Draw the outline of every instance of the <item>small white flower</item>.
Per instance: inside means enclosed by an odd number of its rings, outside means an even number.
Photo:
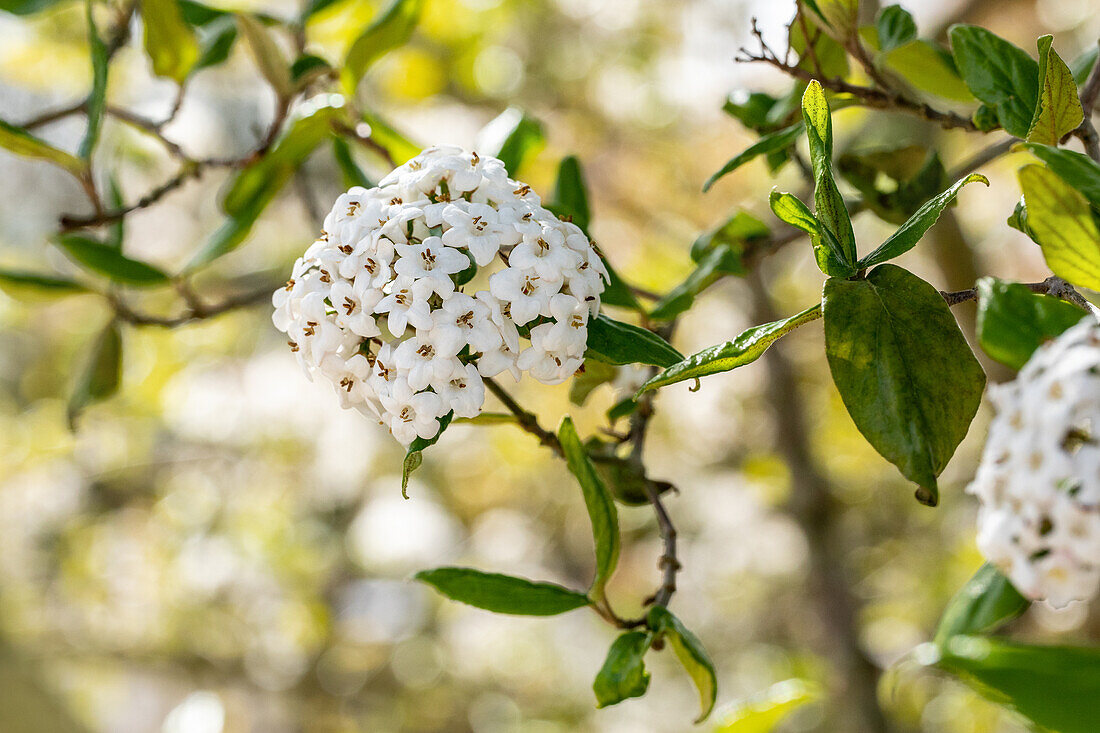
[[[536,318],[544,311],[548,314],[550,296],[556,293],[560,283],[547,282],[542,280],[536,272],[529,270],[525,271],[510,267],[492,275],[489,282],[491,294],[500,300],[508,302],[511,319],[517,326],[523,326]]]
[[[523,234],[523,241],[514,248],[509,256],[509,266],[525,270],[533,270],[543,282],[561,282],[566,272],[573,270],[581,263],[582,259],[578,253],[565,246],[565,236],[558,227],[551,225],[543,225],[537,234]]]
[[[414,390],[421,390],[445,382],[462,365],[456,357],[457,349],[452,350],[443,345],[434,343],[428,335],[419,334],[400,343],[394,350],[394,356],[399,372],[405,375],[408,385]]]
[[[407,446],[418,437],[425,439],[435,437],[439,431],[439,414],[443,405],[440,396],[432,392],[423,392],[415,393],[406,386],[398,382],[392,394],[381,398],[382,404],[388,418],[391,433],[401,444]]]
[[[504,229],[499,222],[497,211],[488,205],[471,203],[461,207],[451,203],[443,212],[443,219],[450,227],[442,236],[443,243],[451,247],[464,247],[469,250],[478,266],[486,266],[496,257],[502,245],[502,236]]]
[[[467,364],[454,372],[448,380],[439,386],[438,393],[446,406],[453,410],[456,417],[474,418],[480,413],[485,397],[485,386],[476,366],[472,364]]]
[[[392,282],[392,290],[379,301],[375,307],[376,313],[388,313],[387,328],[393,336],[400,337],[408,325],[421,329],[430,329],[432,324],[429,305],[427,299],[432,292],[432,283],[426,280],[414,280],[408,277],[400,277]]]
[[[398,275],[429,283],[432,290],[444,298],[454,291],[455,286],[450,276],[469,267],[470,263],[467,257],[458,250],[444,245],[441,238],[432,236],[419,243],[397,244],[396,249],[400,257],[393,266]]]
[[[555,321],[545,333],[543,345],[546,350],[561,352],[576,356],[583,356],[587,340],[587,324],[589,313],[587,307],[573,296],[559,293],[551,297],[549,306],[551,314]]]

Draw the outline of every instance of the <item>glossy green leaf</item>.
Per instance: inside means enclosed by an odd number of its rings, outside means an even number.
[[[717,692],[717,680],[713,664],[697,638],[664,606],[653,606],[647,616],[647,624],[658,636],[664,638],[672,647],[674,652],[695,684],[699,694],[702,712],[694,722],[698,724],[708,717],[715,704]]]
[[[423,457],[423,451],[437,442],[454,418],[453,410],[439,419],[439,429],[434,437],[427,439],[417,437],[408,446],[403,464],[402,479],[401,485],[402,495],[405,499],[409,498],[407,491],[410,474],[422,465]]]
[[[64,169],[73,175],[79,177],[84,174],[86,167],[86,162],[67,152],[56,148],[20,128],[0,120],[0,147],[20,156],[35,159],[45,160]]]
[[[882,9],[878,14],[875,24],[878,34],[879,49],[884,52],[892,50],[916,39],[917,35],[917,26],[911,14],[899,5],[891,5]]]
[[[721,268],[729,256],[729,251],[721,249],[712,249],[689,275],[686,279],[666,294],[653,308],[650,313],[651,319],[661,321],[673,319],[690,308],[698,294],[720,279],[725,274]]]
[[[603,597],[606,584],[616,567],[620,550],[620,541],[617,511],[610,493],[598,474],[581,441],[570,418],[566,416],[559,425],[558,438],[570,471],[577,479],[581,487],[592,526],[596,558],[596,572],[589,591],[589,597],[597,601]]]
[[[765,135],[752,145],[731,159],[718,171],[707,180],[703,187],[703,192],[707,192],[718,180],[731,173],[750,161],[762,155],[785,149],[795,144],[803,129],[801,122]]]
[[[983,565],[953,597],[944,611],[934,636],[934,642],[942,647],[954,636],[984,634],[992,631],[1022,614],[1030,604],[995,567],[987,563]]]
[[[1100,164],[1082,153],[1037,143],[1024,143],[1023,147],[1027,149],[1047,165],[1047,167],[1080,193],[1086,197],[1093,209],[1100,211]]]
[[[987,697],[1010,707],[1043,728],[1060,733],[1094,733],[1100,714],[1100,650],[1093,648],[1033,646],[974,636],[955,636],[948,641],[935,663],[940,668],[957,675]]]
[[[640,327],[614,320],[602,313],[588,322],[588,329],[586,357],[612,364],[622,365],[635,363],[666,367],[683,360],[683,355],[657,334]]]
[[[443,567],[418,572],[413,578],[435,587],[439,592],[453,600],[496,613],[532,616],[547,616],[561,614],[589,604],[589,599],[585,595],[551,583],[533,581],[518,577],[484,572],[468,568],[454,567]]]
[[[830,112],[823,88],[817,81],[810,81],[802,98],[803,117],[806,130],[815,182],[814,200],[815,204],[815,217],[822,228],[831,231],[840,249],[835,252],[836,258],[847,265],[853,265],[856,260],[855,239],[850,219],[843,200],[834,180],[832,172],[832,133]],[[830,249],[835,246],[827,236],[822,237],[830,242]]]
[[[978,298],[977,333],[981,347],[989,356],[1014,369],[1021,369],[1037,348],[1077,323],[1085,316],[1085,312],[1077,306],[1051,296],[1034,293],[1025,285],[986,277],[978,281],[976,287]]]
[[[844,261],[843,249],[830,230],[823,228],[815,216],[803,202],[792,194],[773,189],[769,198],[770,207],[777,218],[801,230],[809,235],[819,269],[826,274],[844,277],[852,275],[856,272],[855,266]]]
[[[593,686],[598,708],[614,705],[628,698],[643,696],[648,688],[650,676],[644,665],[644,655],[648,650],[652,641],[652,634],[640,631],[628,631],[619,636],[611,646],[604,663],[596,677]]]
[[[349,145],[343,137],[334,134],[332,141],[334,158],[341,172],[344,189],[349,189],[357,186],[370,189],[374,185],[356,162]]]
[[[1000,123],[1008,133],[1022,138],[1027,136],[1036,107],[1039,91],[1038,83],[1039,65],[1025,51],[983,28],[969,25],[954,25],[949,32],[954,58],[960,74],[975,97],[995,109]]]
[[[178,0],[140,0],[144,32],[143,40],[146,52],[151,60],[154,73],[158,76],[167,77],[181,83],[186,78],[201,56],[201,49],[194,31],[184,20]]]
[[[509,108],[487,125],[485,135],[489,140],[489,153],[501,160],[510,176],[515,177],[526,161],[544,145],[545,139],[541,122],[516,108]]]
[[[1017,173],[1027,209],[1028,226],[1040,245],[1047,264],[1055,274],[1072,283],[1095,290],[1100,290],[1100,232],[1090,210],[1088,200],[1072,186],[1051,170],[1040,165],[1030,164],[1019,169]]]
[[[823,307],[826,353],[833,379],[853,422],[873,447],[918,486],[917,497],[924,504],[935,505],[938,500],[937,476],[943,470],[968,429],[979,404],[986,379],[940,292],[905,269],[888,264],[878,266],[863,280],[828,279],[824,288]]]
[[[258,69],[280,99],[288,100],[294,91],[290,72],[290,65],[268,29],[254,15],[240,14],[235,16],[240,34],[245,40],[252,54]]]
[[[984,176],[976,173],[959,180],[948,189],[926,203],[882,244],[859,262],[859,269],[868,268],[895,258],[913,248],[936,221],[942,212],[967,183],[980,182],[988,186],[990,181]]]
[[[564,215],[583,230],[588,231],[591,215],[583,172],[579,160],[574,156],[565,156],[559,165],[553,198],[555,212]]]
[[[128,258],[115,248],[84,235],[73,233],[59,235],[55,241],[58,246],[73,260],[88,270],[104,276],[117,283],[138,286],[153,286],[165,284],[169,281],[168,275],[161,270],[146,263]]]
[[[122,347],[121,336],[117,323],[112,321],[100,334],[92,346],[87,362],[68,403],[67,413],[70,429],[75,428],[76,419],[86,406],[108,398],[117,393],[121,379],[122,359]]]
[[[801,707],[820,698],[821,690],[815,685],[800,679],[789,679],[774,684],[763,693],[745,700],[723,715],[721,723],[714,729],[714,733],[771,733],[786,716]]]
[[[821,318],[821,304],[815,305],[786,319],[753,327],[743,332],[734,339],[708,348],[672,365],[643,384],[638,394],[672,384],[734,369],[754,361],[762,355],[770,345],[787,333],[804,324]]]
[[[44,297],[57,297],[90,292],[86,287],[75,281],[50,274],[0,268],[0,288],[9,296],[19,300],[31,300]]]
[[[90,159],[98,140],[106,105],[108,69],[108,52],[106,46],[100,37],[94,19],[91,0],[85,2],[92,71],[92,88],[89,94],[86,111],[87,127],[78,151],[79,157],[86,161]]]
[[[837,168],[842,176],[860,192],[866,205],[881,219],[899,225],[903,224],[927,202],[949,186],[951,182],[937,152],[918,145],[900,145],[850,152],[838,157]]]
[[[1026,137],[1027,141],[1055,145],[1068,133],[1080,125],[1083,115],[1077,87],[1070,70],[1052,47],[1053,35],[1044,35],[1037,40],[1039,55],[1039,95],[1032,122]]]
[[[801,3],[807,8],[821,21],[820,27],[834,39],[843,42],[852,37],[857,27],[859,4],[858,0],[815,0],[811,2],[805,2]]]
[[[405,44],[408,40],[419,21],[424,4],[424,0],[394,0],[356,39],[350,46],[345,58],[343,68],[343,79],[346,91],[350,94],[354,94],[359,82],[372,64],[388,52]]]

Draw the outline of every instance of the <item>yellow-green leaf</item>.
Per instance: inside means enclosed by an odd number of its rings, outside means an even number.
[[[0,119],[0,147],[6,149],[19,156],[48,161],[64,169],[73,175],[78,177],[82,176],[86,168],[85,162],[72,154],[54,147],[20,128]]]
[[[346,92],[352,95],[368,68],[379,58],[389,51],[402,45],[408,40],[417,24],[424,4],[423,0],[395,0],[392,4],[367,27],[363,32],[351,45],[345,58],[343,74],[343,79]]]
[[[267,28],[254,17],[246,14],[239,14],[237,18],[238,27],[251,51],[261,73],[281,99],[288,99],[293,93],[293,85],[289,64]]]
[[[715,704],[717,693],[717,681],[714,666],[698,638],[683,625],[681,621],[663,606],[652,606],[647,617],[647,624],[657,635],[668,641],[677,657],[695,684],[700,697],[701,711],[694,723],[700,723],[708,717]]]
[[[1053,36],[1047,35],[1038,38],[1040,87],[1037,107],[1026,140],[1056,146],[1062,137],[1080,125],[1083,115],[1076,84],[1070,70],[1052,47]]]
[[[826,237],[830,249],[834,249],[835,257],[849,267],[856,262],[856,250],[855,239],[849,215],[832,174],[832,152],[833,146],[830,109],[822,86],[816,80],[809,83],[802,98],[802,107],[815,183],[814,199],[815,203],[815,217],[823,229],[828,229],[835,239],[835,244]],[[851,273],[829,270],[825,273],[844,276]]]
[[[776,683],[761,694],[746,699],[722,717],[722,722],[714,729],[714,733],[771,733],[783,718],[795,710],[819,698],[822,692],[817,686],[802,679],[790,679]]]
[[[171,78],[180,83],[185,79],[199,59],[201,51],[197,38],[192,28],[184,22],[178,0],[141,0],[141,10],[144,27],[144,47],[152,63],[154,73],[159,76]]]
[[[112,320],[93,344],[87,363],[68,404],[68,419],[71,428],[75,427],[76,420],[82,410],[91,403],[108,398],[117,392],[121,379],[122,357],[122,347],[121,336],[117,323]]]
[[[1028,217],[1028,225],[1039,243],[1048,265],[1055,274],[1072,283],[1095,290],[1100,290],[1100,232],[1091,214],[1088,200],[1080,193],[1051,170],[1040,165],[1030,164],[1019,169],[1017,174],[1023,191]]]

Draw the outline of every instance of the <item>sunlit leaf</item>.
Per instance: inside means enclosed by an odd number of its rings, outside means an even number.
[[[83,174],[86,168],[86,163],[79,158],[67,152],[58,149],[22,129],[0,119],[0,147],[20,156],[35,159],[45,160],[64,169],[73,175],[79,177]]]
[[[151,61],[154,74],[181,82],[186,78],[201,56],[201,50],[195,33],[184,20],[178,0],[141,0],[141,9],[144,28],[144,47]]]
[[[621,365],[638,363],[666,367],[683,359],[683,355],[657,334],[642,328],[615,320],[601,313],[588,323],[588,332],[586,358],[591,358],[611,364]]]
[[[717,692],[717,680],[713,664],[703,648],[701,642],[683,625],[681,621],[663,606],[653,606],[648,613],[647,620],[648,626],[659,636],[668,641],[676,655],[695,684],[700,697],[701,711],[695,722],[700,723],[708,717],[715,704]]]
[[[1027,141],[1055,145],[1068,133],[1080,125],[1083,115],[1077,87],[1070,70],[1052,47],[1053,36],[1047,35],[1038,38],[1040,84],[1038,100],[1031,126],[1026,137]]]
[[[344,60],[343,75],[345,89],[349,94],[353,94],[364,74],[373,63],[391,50],[403,45],[407,42],[418,22],[424,4],[423,0],[394,0],[356,39],[351,45]]]
[[[589,604],[589,599],[585,595],[552,583],[538,582],[512,576],[483,572],[468,568],[452,567],[442,567],[417,573],[414,578],[431,585],[450,599],[496,613],[536,616],[557,615]]]
[[[43,298],[59,297],[89,292],[86,287],[70,279],[50,274],[0,268],[0,289],[11,297],[21,300],[31,300]]]
[[[1008,133],[1021,138],[1026,137],[1035,111],[1039,92],[1038,85],[1039,67],[1035,60],[1023,50],[984,28],[968,25],[954,25],[949,32],[953,54],[960,74],[975,97],[995,109],[1000,123]]]
[[[809,235],[818,267],[824,274],[845,277],[856,273],[856,267],[843,259],[846,255],[838,241],[831,231],[824,227],[804,203],[794,195],[773,189],[768,201],[774,214],[782,221],[801,230]]]
[[[729,250],[719,249],[711,249],[698,264],[685,280],[670,291],[654,306],[650,313],[651,318],[658,321],[673,319],[690,308],[698,294],[720,279],[726,273],[722,270],[722,266],[730,256]]]
[[[775,684],[759,695],[754,696],[737,705],[730,711],[721,716],[721,723],[715,728],[713,733],[771,733],[784,718],[797,709],[821,697],[821,690],[815,685],[800,679],[789,679]]]
[[[290,66],[271,33],[255,16],[243,13],[236,16],[239,31],[249,47],[260,73],[267,81],[280,99],[288,99],[294,92],[290,71]]]
[[[814,215],[824,231],[828,229],[835,239],[835,243],[825,236],[836,258],[850,267],[856,260],[855,239],[849,215],[832,175],[832,153],[833,145],[830,109],[823,89],[817,81],[812,81],[807,87],[802,99],[803,117],[806,129],[815,183],[814,200],[815,204]]]
[[[143,262],[126,257],[117,248],[80,234],[68,233],[59,235],[55,240],[57,245],[73,260],[88,270],[104,276],[117,283],[135,286],[153,286],[165,284],[169,281],[168,275],[160,269]]]
[[[1022,614],[1030,604],[995,567],[987,563],[980,568],[950,601],[942,616],[935,633],[934,642],[942,647],[954,636],[980,634],[992,631]]]
[[[1090,210],[1088,199],[1051,170],[1037,164],[1030,164],[1019,169],[1017,173],[1026,203],[1028,227],[1039,243],[1047,263],[1054,273],[1072,283],[1100,291],[1100,232]]]
[[[1023,147],[1027,149],[1046,164],[1048,168],[1062,178],[1064,182],[1086,197],[1094,210],[1100,211],[1100,164],[1084,154],[1074,151],[1047,145],[1034,143],[1024,143]]]
[[[432,437],[427,439],[419,437],[415,438],[408,446],[403,464],[401,490],[404,498],[409,499],[407,491],[410,474],[422,465],[423,457],[423,451],[437,442],[454,418],[453,410],[439,419],[439,431]]]
[[[891,5],[881,9],[876,19],[875,26],[877,31],[880,50],[887,52],[917,39],[917,26],[911,14],[899,5]]]
[[[100,37],[93,17],[91,0],[86,0],[86,16],[92,68],[92,88],[88,97],[86,110],[87,124],[86,131],[79,148],[78,156],[86,161],[90,159],[98,139],[106,104],[108,68],[108,54],[106,46]]]

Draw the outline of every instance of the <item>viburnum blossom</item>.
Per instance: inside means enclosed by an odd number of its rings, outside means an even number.
[[[992,422],[977,475],[967,490],[980,499],[978,545],[985,557],[1003,571],[1023,595],[1061,608],[1074,600],[1089,600],[1100,588],[1100,321],[1090,316],[1035,352],[1014,382],[990,388],[990,398],[998,413]]]
[[[355,408],[382,422],[402,445],[436,436],[444,416],[473,417],[480,413],[485,395],[484,379],[508,371],[518,379],[524,370],[547,385],[564,382],[580,367],[587,340],[587,322],[598,313],[607,271],[582,229],[548,211],[530,187],[509,178],[501,160],[450,147],[431,147],[386,176],[375,189],[354,188],[339,197],[324,223],[322,234],[295,264],[288,284],[273,295],[273,324],[283,332],[310,378],[318,374],[334,384],[343,407]]]

